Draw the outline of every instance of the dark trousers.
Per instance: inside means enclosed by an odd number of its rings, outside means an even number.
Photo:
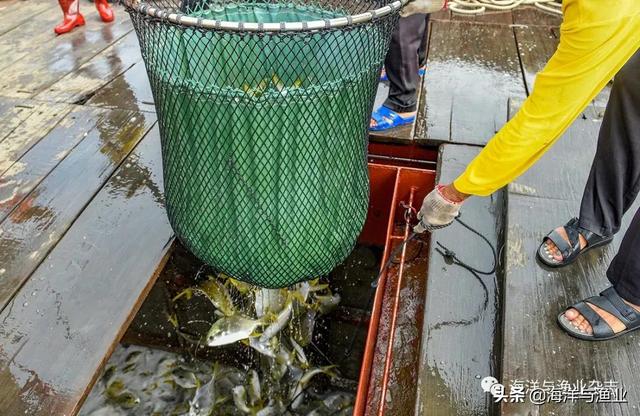
[[[426,62],[426,32],[428,25],[429,15],[417,14],[405,18],[401,18],[392,38],[389,51],[385,61],[385,67],[390,85],[389,95],[384,105],[394,111],[399,112],[412,112],[417,110],[417,93],[420,80],[418,71]]]
[[[615,77],[599,136],[597,150],[583,197],[580,214],[580,226],[602,236],[614,234],[619,231],[623,216],[633,203],[640,189],[640,49],[618,73]],[[640,209],[635,215],[624,237],[618,253],[613,260],[607,272],[607,276],[619,294],[627,301],[640,306]]]

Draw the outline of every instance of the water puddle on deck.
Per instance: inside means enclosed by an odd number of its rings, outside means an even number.
[[[265,290],[217,277],[197,260],[183,249],[177,248],[123,339],[111,357],[80,412],[80,416],[133,415],[352,415],[373,293],[371,283],[378,275],[382,250],[376,247],[357,246],[347,260],[328,277],[296,286],[294,290]],[[223,343],[236,338],[244,338],[239,341],[213,347],[206,345]],[[214,321],[221,331],[211,331]],[[254,321],[262,319],[263,323],[254,328]]]

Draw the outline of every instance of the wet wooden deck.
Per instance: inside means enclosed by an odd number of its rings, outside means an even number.
[[[60,18],[58,7],[49,0],[0,0],[0,108],[0,380],[0,414],[69,415],[76,413],[104,363],[148,293],[171,248],[173,236],[164,211],[158,128],[152,96],[131,23],[120,7],[114,23],[103,25],[90,4],[81,4],[88,25],[60,38],[51,31]],[[591,254],[568,270],[552,273],[541,270],[533,259],[534,247],[542,235],[577,211],[577,201],[590,161],[590,152],[584,151],[562,173],[562,181],[553,174],[563,150],[560,145],[531,172],[504,193],[509,203],[499,196],[469,203],[465,219],[485,232],[498,248],[504,245],[504,270],[487,280],[488,305],[479,319],[468,325],[456,325],[478,312],[478,302],[486,295],[482,285],[432,252],[430,269],[418,399],[416,415],[555,414],[638,414],[638,374],[633,369],[640,347],[635,337],[597,346],[578,343],[558,332],[552,319],[560,308],[603,287],[603,269],[615,248]],[[440,13],[432,18],[427,70],[420,98],[420,111],[416,125],[380,139],[442,146],[439,174],[449,181],[509,117],[509,105],[514,106],[532,89],[533,77],[557,45],[559,19],[528,8],[472,18]],[[629,406],[537,406],[515,403],[496,408],[480,388],[478,378],[491,374],[501,379],[614,379],[625,383],[629,391]],[[460,228],[452,228],[433,235],[473,265],[486,266],[485,246],[471,239],[459,244]],[[593,114],[575,124],[565,140],[593,146],[597,129],[597,110],[606,100],[606,92],[594,102]],[[536,195],[522,193],[521,189],[536,189]]]

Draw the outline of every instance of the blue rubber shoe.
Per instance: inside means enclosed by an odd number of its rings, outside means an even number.
[[[388,77],[385,69],[384,71],[384,68],[380,78],[381,83],[382,82],[386,82],[388,81]],[[424,77],[424,76],[426,72],[426,67],[421,67],[418,72],[418,73],[420,77]]]
[[[376,122],[376,126],[370,127],[370,131],[376,132],[377,131],[382,131],[406,125],[411,124],[415,121],[416,117],[415,115],[410,117],[402,117],[396,112],[384,106],[382,106],[373,112],[371,118]]]

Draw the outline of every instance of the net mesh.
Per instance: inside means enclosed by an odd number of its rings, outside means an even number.
[[[367,130],[381,67],[398,17],[397,12],[362,23],[344,27],[290,32],[241,32],[180,25],[145,14],[127,5],[138,36],[157,110],[162,146],[166,205],[171,224],[180,241],[199,258],[228,275],[261,287],[278,288],[327,274],[349,254],[364,223],[368,210]],[[191,0],[149,1],[148,5],[198,18],[248,23],[304,22],[351,15],[380,7],[387,1],[341,1],[235,2]]]

